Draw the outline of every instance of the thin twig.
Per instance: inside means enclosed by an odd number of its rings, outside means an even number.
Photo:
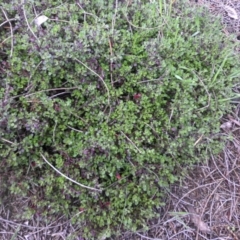
[[[94,75],[98,76],[104,85],[107,91],[108,97],[108,105],[110,105],[110,93],[107,85],[102,77],[97,73],[90,68],[85,64],[78,59],[76,58],[74,58],[75,60],[81,64],[86,68],[91,71]]]
[[[122,135],[127,138],[127,139],[138,151],[138,152],[142,154],[142,152],[131,139],[128,138],[126,134],[124,134],[121,130]]]
[[[144,27],[140,27],[133,24],[129,19],[127,15],[128,14],[124,14],[124,18],[125,17],[127,21],[130,25],[131,26],[137,29],[148,30],[161,29],[164,24],[162,24],[156,27],[150,27],[148,28]],[[128,2],[126,7],[128,8],[128,7],[130,3],[131,2]]]
[[[215,193],[216,191],[223,181],[223,179],[220,179],[220,181],[214,189],[214,190],[211,191],[210,194],[207,199],[205,203],[201,213],[200,215],[200,219],[201,219],[206,208],[208,203],[209,203],[210,199]],[[199,231],[200,230],[201,230],[198,225],[196,236],[196,240],[198,239]]]
[[[18,19],[12,18],[14,19],[9,19],[4,22],[0,24],[0,27],[7,23],[11,21],[16,21]]]
[[[202,84],[207,94],[208,98],[208,104],[205,106],[197,110],[202,110],[209,107],[210,105],[211,99],[211,95],[208,90],[207,88],[201,79],[199,77],[199,80]]]
[[[203,137],[203,133],[194,144],[195,147],[202,139]]]
[[[136,232],[134,233],[141,237],[145,239],[152,240],[161,240],[163,239],[155,238],[151,238],[143,235]]]
[[[207,184],[202,185],[194,188],[190,190],[186,193],[179,199],[175,205],[175,209],[177,208],[180,202],[192,192],[193,192],[198,189],[204,187],[205,187],[218,183],[220,181],[222,181],[222,179],[218,180],[214,182],[211,182]]]
[[[34,75],[36,71],[43,61],[40,61],[36,67],[33,71],[31,75],[30,76],[28,83],[27,90],[29,88],[30,82]]]
[[[240,185],[233,182],[225,176],[219,168],[215,161],[215,160],[212,154],[211,155],[212,159],[215,166],[218,171],[222,177],[226,180],[227,180],[227,182],[232,184],[232,185],[236,184],[236,186],[240,187]]]
[[[15,143],[10,141],[4,138],[1,138],[2,141],[15,145],[13,144],[17,144]]]
[[[111,82],[112,86],[114,86],[113,81],[113,63],[112,58],[113,54],[112,47],[111,39],[109,37],[108,42],[109,40],[110,54],[110,66],[111,78]]]
[[[8,37],[1,42],[0,41],[0,45],[1,45],[7,41],[9,39],[13,37],[10,36]]]
[[[56,121],[53,132],[53,141],[55,144],[55,134],[57,123],[57,119]]]
[[[9,22],[11,33],[11,46],[10,59],[12,57],[13,53],[13,44],[14,46],[13,41],[13,30],[11,22],[8,17],[6,13],[2,7],[1,8],[1,9],[7,21],[8,22]]]
[[[76,129],[72,127],[69,126],[67,127],[77,132],[83,133],[83,131]]]
[[[98,19],[100,18],[98,16],[91,13],[86,12],[81,5],[79,1],[76,1],[76,3],[81,10],[83,10],[84,14],[92,16],[97,18]]]
[[[24,5],[23,3],[22,7],[24,16],[28,27],[35,38],[39,41],[39,40],[31,28],[28,21],[25,10]]]
[[[98,189],[83,185],[84,184],[79,183],[72,179],[67,176],[61,172],[57,169],[48,161],[47,160],[43,155],[41,152],[40,154],[44,161],[58,173],[65,178],[70,181],[84,188],[95,191],[102,192],[102,189]]]
[[[43,90],[37,91],[33,93],[28,94],[22,97],[26,98],[39,93],[46,92],[54,91],[65,90],[74,90],[80,88],[78,87],[71,87],[67,88],[56,88]],[[13,99],[17,98],[23,95],[17,95],[12,98]]]

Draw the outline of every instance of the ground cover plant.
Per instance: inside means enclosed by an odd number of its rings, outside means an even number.
[[[232,88],[239,75],[239,59],[234,53],[234,44],[220,30],[220,24],[209,16],[206,11],[189,8],[184,1],[173,4],[164,4],[160,1],[83,1],[62,4],[57,1],[36,3],[28,2],[22,5],[2,4],[2,15],[8,27],[0,32],[1,40],[2,71],[1,80],[1,135],[0,150],[2,174],[10,193],[27,197],[29,205],[24,214],[30,217],[33,213],[45,216],[57,213],[63,213],[82,226],[82,230],[87,237],[96,239],[126,230],[134,230],[144,227],[145,220],[156,215],[156,209],[163,204],[164,189],[183,175],[184,168],[209,156],[209,150],[216,154],[221,148],[219,129],[220,119],[230,108],[229,101],[233,95]],[[38,13],[49,18],[42,26],[36,26],[34,19]]]

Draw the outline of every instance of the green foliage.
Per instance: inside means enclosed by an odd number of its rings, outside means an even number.
[[[115,1],[80,1],[79,6],[74,3],[61,4],[57,0],[47,4],[36,3],[36,10],[43,13],[50,18],[42,27],[31,26],[33,31],[29,30],[23,12],[19,10],[13,11],[9,4],[3,4],[9,15],[18,19],[13,25],[19,25],[14,34],[14,43],[13,56],[5,59],[9,66],[3,80],[0,91],[2,98],[0,151],[2,171],[14,173],[14,178],[9,180],[11,193],[30,197],[33,212],[45,215],[57,213],[64,213],[83,226],[84,235],[95,239],[128,229],[135,230],[145,226],[145,220],[155,216],[154,208],[163,204],[164,189],[180,177],[184,168],[208,157],[210,150],[216,154],[221,148],[219,133],[220,118],[231,108],[228,99],[232,97],[232,86],[238,75],[239,59],[233,53],[234,45],[220,30],[220,24],[202,10],[189,9],[183,1],[172,6],[168,14],[164,15],[161,1],[131,1],[130,5],[121,0],[117,6]],[[33,3],[28,2],[23,6],[29,18],[34,19],[34,14],[31,7]],[[53,167],[71,179],[81,184],[101,191],[90,190],[74,183],[54,170]],[[11,45],[9,40],[3,49],[10,56]]]

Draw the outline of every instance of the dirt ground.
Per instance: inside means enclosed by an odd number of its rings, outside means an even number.
[[[222,119],[221,133],[229,137],[221,154],[197,165],[192,168],[186,179],[179,183],[172,185],[165,200],[167,205],[158,209],[160,218],[147,222],[150,229],[148,232],[140,230],[134,234],[129,232],[124,233],[117,239],[124,240],[130,239],[179,240],[236,240],[240,239],[240,101],[234,101],[232,113]],[[27,199],[22,198],[20,199],[7,199],[0,207],[0,239],[5,240],[59,240],[63,239],[85,240],[79,236],[80,227],[71,225],[70,220],[60,216],[55,216],[48,223],[38,216],[34,216],[31,220],[25,221],[17,221],[17,214],[21,214],[21,210],[27,203]],[[193,0],[190,4],[204,4],[214,15],[219,14],[222,16],[223,30],[226,34],[235,33],[237,41],[240,34],[240,1],[229,1]],[[239,19],[233,18],[235,13],[232,8],[237,12]],[[239,92],[238,85],[235,90]]]

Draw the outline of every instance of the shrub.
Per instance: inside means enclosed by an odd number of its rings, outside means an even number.
[[[17,19],[12,24],[15,29],[13,55],[4,61],[8,64],[1,88],[2,103],[1,118],[1,157],[2,171],[6,174],[12,172],[8,182],[11,193],[28,197],[30,207],[25,212],[45,215],[63,212],[82,226],[85,236],[97,238],[128,229],[135,230],[145,226],[145,220],[156,215],[154,208],[163,205],[164,188],[182,176],[182,169],[208,157],[210,150],[216,154],[221,148],[219,130],[220,118],[230,109],[229,100],[232,96],[232,86],[238,75],[239,62],[238,57],[234,55],[234,45],[221,31],[219,21],[214,20],[203,9],[199,10],[187,7],[187,3],[181,2],[163,9],[156,1],[132,1],[127,3],[101,0],[62,4],[56,1],[36,3],[35,11],[43,13],[50,18],[43,26],[36,28],[31,21],[34,17],[31,2],[13,9],[9,4],[2,5],[8,15]],[[8,40],[2,48],[10,56],[11,44]],[[1,36],[8,34],[7,29]]]

